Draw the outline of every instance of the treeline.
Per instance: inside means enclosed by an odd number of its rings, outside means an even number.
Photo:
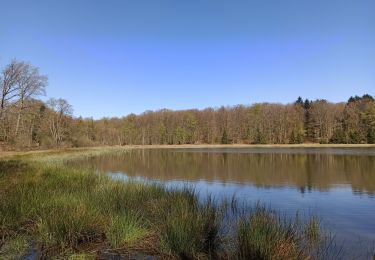
[[[167,144],[228,144],[232,143],[241,144],[295,144],[308,142],[321,143],[375,143],[375,102],[373,97],[369,95],[350,97],[347,102],[337,103],[332,103],[322,99],[313,101],[299,97],[294,103],[288,104],[261,103],[248,106],[242,105],[227,107],[174,111],[165,109],[153,112],[147,111],[140,115],[132,114],[122,118],[105,118],[97,120],[72,117],[72,108],[65,99],[51,99],[45,102],[38,99],[45,91],[47,84],[47,77],[40,74],[38,69],[27,63],[14,60],[2,70],[2,74],[0,78],[1,101],[0,105],[0,145],[10,148],[15,147],[75,147],[100,145]]]
[[[373,97],[369,95],[351,97],[346,103],[331,103],[325,100],[303,100],[299,97],[296,102],[288,105],[267,103],[255,104],[249,106],[241,105],[230,107],[221,107],[217,109],[209,108],[202,110],[191,110],[173,111],[169,110],[149,111],[139,115],[132,114],[122,118],[105,118],[97,121],[77,119],[80,126],[86,129],[85,133],[94,133],[92,141],[108,145],[116,144],[120,145],[127,144],[195,144],[199,143],[212,144],[297,144],[306,142],[323,143],[375,143],[375,102]]]

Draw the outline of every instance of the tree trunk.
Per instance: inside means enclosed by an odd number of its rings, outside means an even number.
[[[16,128],[15,130],[15,134],[16,138],[18,136],[19,128],[21,117],[22,112],[24,108],[24,101],[22,97],[21,99],[21,103],[19,111],[17,118]]]

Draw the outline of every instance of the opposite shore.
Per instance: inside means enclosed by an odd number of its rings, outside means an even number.
[[[202,149],[235,148],[267,148],[271,149],[284,148],[375,148],[375,144],[326,144],[306,143],[304,144],[192,144],[170,145],[135,145],[113,146],[101,146],[87,147],[71,148],[49,149],[39,149],[31,150],[23,151],[25,150],[2,151],[0,149],[0,158],[15,156],[29,155],[34,154],[39,154],[58,153],[79,151],[96,150],[102,150],[104,149],[109,150],[116,149],[114,150],[123,149],[175,149]]]

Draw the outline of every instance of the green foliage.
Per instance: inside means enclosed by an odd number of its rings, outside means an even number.
[[[190,113],[186,113],[183,120],[184,120],[184,127],[186,131],[186,142],[189,143],[194,143],[194,136],[196,129],[198,123],[196,118],[194,114]]]
[[[225,128],[224,128],[221,140],[221,144],[228,144],[229,142],[227,133]]]
[[[125,118],[123,124],[123,133],[125,137],[126,143],[127,144],[133,144],[133,140],[135,139],[136,131],[136,116],[133,114],[131,114]]]
[[[303,106],[304,103],[302,98],[300,95],[295,102],[296,106],[297,105]]]
[[[187,138],[187,133],[184,128],[183,128],[179,126],[175,130],[175,142],[178,144],[184,144]]]
[[[348,139],[350,144],[359,144],[364,142],[363,139],[362,135],[357,131],[350,131],[348,137],[349,135]]]
[[[306,98],[304,102],[304,106],[305,110],[307,110],[311,107],[312,101],[310,101],[307,99]]]
[[[264,134],[259,130],[261,129],[257,128],[256,131],[254,139],[252,143],[255,144],[265,144],[267,143],[265,139]]]
[[[160,122],[159,127],[159,140],[160,144],[166,144],[168,142],[167,129],[164,123],[162,122]]]
[[[299,144],[303,143],[304,138],[304,134],[303,129],[294,128],[292,131],[290,138],[290,139],[289,143],[292,144]]]
[[[361,97],[357,95],[356,94],[353,98],[353,96],[352,96],[349,98],[347,103],[350,103],[364,101],[374,101],[374,99],[371,95],[367,94],[365,94]]]
[[[370,128],[368,129],[367,138],[367,143],[371,144],[375,144],[375,128]]]
[[[197,125],[197,121],[194,114],[190,113],[191,112],[187,112],[183,114],[181,122],[179,122],[177,127],[175,128],[174,133],[174,143],[181,144],[190,144],[195,142],[194,137]]]
[[[346,134],[344,130],[340,128],[337,129],[336,128],[329,142],[331,143],[338,144],[343,144],[347,143],[347,139]]]

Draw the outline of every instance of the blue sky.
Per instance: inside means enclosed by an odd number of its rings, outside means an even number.
[[[333,101],[345,101],[351,95],[367,93],[375,96],[375,0],[314,0],[235,1],[205,0],[174,1],[164,0],[85,1],[79,0],[37,1],[0,0],[0,64],[3,68],[13,58],[30,62],[50,77],[46,96],[66,98],[74,106],[74,115],[88,117],[118,116],[163,108],[176,109],[215,107],[223,105],[250,104],[263,101],[286,103],[294,101],[299,95],[310,99],[323,98]]]

